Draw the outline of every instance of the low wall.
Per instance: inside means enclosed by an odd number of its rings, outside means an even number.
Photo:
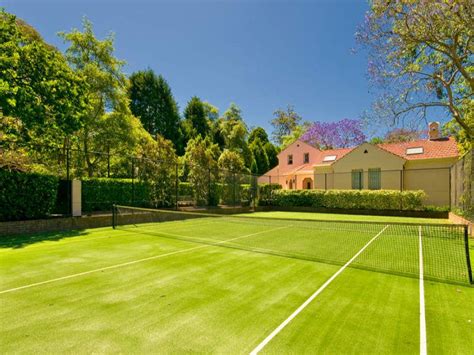
[[[454,223],[459,224],[464,224],[468,225],[468,232],[469,236],[474,237],[474,226],[472,222],[452,212],[449,212],[449,220]]]

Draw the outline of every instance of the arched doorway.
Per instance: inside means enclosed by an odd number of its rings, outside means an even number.
[[[303,189],[312,189],[313,187],[313,180],[310,178],[305,178],[303,181]]]

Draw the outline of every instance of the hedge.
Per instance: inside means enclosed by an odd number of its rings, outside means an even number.
[[[258,187],[258,197],[259,195],[258,202],[259,206],[268,206],[272,204],[272,197],[274,193],[274,191],[281,190],[282,186],[279,184],[272,183],[274,184],[260,184]]]
[[[277,190],[273,192],[272,205],[286,207],[308,207],[319,208],[342,209],[392,210],[423,210],[423,201],[426,196],[423,191],[369,190]]]
[[[0,220],[3,221],[33,219],[46,217],[51,213],[55,207],[58,189],[58,178],[54,176],[36,173],[29,173],[6,170],[7,169],[0,169],[0,206],[3,206],[0,210]]]
[[[90,178],[82,180],[82,208],[83,212],[102,211],[111,210],[113,204],[117,204],[139,206],[147,207],[151,205],[150,186],[146,183],[134,181],[132,185],[132,179],[104,178]]]

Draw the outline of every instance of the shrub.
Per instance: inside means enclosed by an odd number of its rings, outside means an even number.
[[[282,186],[278,184],[260,184],[258,187],[258,197],[259,195],[258,204],[261,206],[267,206],[272,204],[272,198],[274,191],[281,190]]]
[[[362,209],[385,210],[423,210],[423,201],[426,195],[423,191],[404,191],[402,192],[394,190],[296,190],[277,190],[273,192],[273,202],[274,206],[293,207],[334,208],[335,209]]]
[[[41,218],[48,216],[52,211],[56,203],[56,199],[58,190],[58,178],[54,176],[35,173],[27,173],[0,169],[0,204],[2,207],[0,210],[0,220],[4,221],[11,220],[19,220]]]
[[[82,180],[82,208],[83,212],[102,211],[111,210],[112,204],[117,204],[139,206],[147,207],[152,206],[152,202],[150,186],[143,182],[134,181],[132,185],[132,179],[104,178],[89,178]]]

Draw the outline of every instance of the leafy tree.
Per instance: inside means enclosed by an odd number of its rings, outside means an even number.
[[[474,136],[473,94],[474,88],[474,72],[473,59],[474,16],[472,0],[462,0],[448,1],[440,0],[422,1],[400,0],[396,1],[374,0],[366,17],[366,21],[356,35],[360,43],[368,48],[370,57],[368,70],[374,84],[381,90],[382,94],[374,106],[375,117],[389,119],[396,123],[406,120],[421,119],[426,120],[426,116],[431,109],[441,108],[453,118],[449,128],[455,131],[461,131],[466,146],[471,147]]]
[[[265,144],[270,141],[269,140],[268,135],[265,130],[261,127],[256,127],[251,131],[249,135],[248,142],[250,144],[256,139],[258,138],[262,144]]]
[[[122,152],[129,153],[136,146],[138,135],[132,134],[131,130],[142,130],[140,122],[130,113],[126,88],[128,83],[122,69],[124,62],[114,57],[113,36],[109,35],[105,40],[98,40],[93,33],[92,23],[84,18],[83,23],[83,32],[75,29],[68,33],[60,33],[60,35],[69,45],[66,51],[66,57],[69,63],[79,75],[83,78],[87,85],[87,90],[85,94],[88,104],[86,108],[81,114],[80,119],[85,123],[78,135],[78,146],[82,149],[87,168],[88,176],[93,176],[96,166],[106,158],[102,155],[94,154],[93,151],[110,151],[114,153]],[[112,116],[106,112],[113,112]],[[121,139],[114,139],[117,135]],[[111,119],[115,124],[111,125]]]
[[[63,55],[53,47],[44,42],[40,35],[30,26],[13,15],[0,10],[0,104],[2,115],[13,117],[21,121],[16,137],[32,138],[40,143],[58,143],[81,127],[83,123],[82,112],[85,108],[84,96],[86,85],[81,76],[74,72],[68,65]],[[7,129],[2,120],[1,132]]]
[[[273,136],[274,141],[279,145],[283,145],[284,137],[289,136],[298,126],[302,119],[301,116],[296,113],[293,106],[288,105],[286,109],[287,110],[279,109],[274,112],[274,117],[271,121],[272,126],[274,127]]]
[[[231,172],[236,172],[236,173],[244,171],[245,167],[244,162],[241,156],[237,153],[231,150],[225,149],[221,154],[218,160],[218,166],[220,170],[225,170]]]
[[[194,194],[195,199],[198,205],[213,204],[217,204],[213,186],[211,186],[211,191],[209,191],[209,186],[217,182],[218,176],[217,162],[220,154],[217,144],[213,144],[209,138],[202,138],[200,134],[197,137],[190,140],[187,145],[184,157],[189,173],[188,174],[189,181],[193,187]]]
[[[344,148],[355,146],[363,143],[366,139],[366,137],[362,130],[362,120],[343,119],[335,122],[315,122],[301,137],[302,140],[318,148],[323,150],[327,149]]]
[[[277,149],[271,142],[267,142],[264,146],[264,149],[267,156],[269,165],[269,169],[271,169],[278,165],[278,153],[279,153]]]
[[[146,137],[140,147],[139,153],[140,159],[138,163],[139,167],[138,176],[141,180],[148,183],[153,207],[169,207],[173,205],[175,201],[176,167],[177,159],[172,142],[157,134],[155,140]]]
[[[300,139],[303,134],[310,128],[311,124],[310,122],[305,122],[301,125],[299,125],[294,128],[290,134],[282,137],[282,143],[280,147],[281,151],[282,150],[284,149],[297,140]]]
[[[212,122],[217,121],[219,117],[219,109],[215,106],[207,102],[203,102],[203,103],[205,114],[208,120]]]
[[[230,150],[237,152],[241,155],[244,160],[246,167],[250,167],[252,160],[252,155],[249,149],[247,142],[248,130],[242,118],[240,108],[232,103],[219,120],[220,131],[225,141],[225,147]]]
[[[269,170],[269,160],[265,150],[264,146],[259,138],[256,138],[250,145],[249,147],[252,153],[253,158],[255,163],[251,165],[253,169],[252,173],[256,174],[261,175],[265,173]]]
[[[420,131],[407,129],[403,128],[396,128],[386,133],[385,140],[383,140],[387,143],[406,142],[407,142],[420,139],[422,134]]]
[[[200,135],[203,137],[207,137],[209,133],[209,125],[207,120],[206,111],[205,107],[203,103],[198,97],[194,96],[188,103],[184,111],[184,116],[185,120],[184,125],[188,138],[194,138]]]
[[[149,70],[135,72],[129,77],[130,85],[128,89],[128,93],[130,100],[130,109],[134,116],[138,117],[147,131],[153,136],[159,134],[165,138],[175,142],[179,137],[179,124],[180,118],[178,110],[178,106],[172,94],[171,89],[166,81],[161,75],[157,76],[150,68]]]

